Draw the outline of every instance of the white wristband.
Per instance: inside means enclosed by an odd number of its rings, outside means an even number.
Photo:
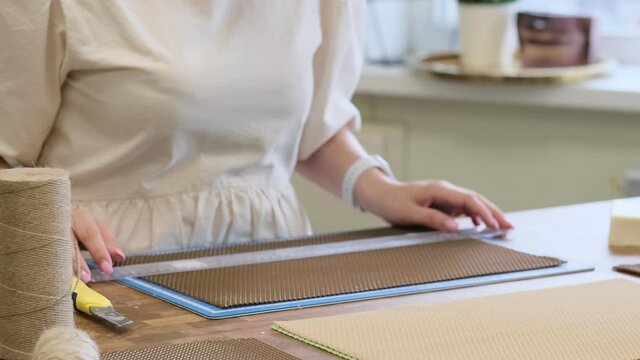
[[[348,170],[342,182],[341,194],[344,201],[356,208],[361,209],[355,196],[355,186],[356,182],[362,173],[372,167],[380,168],[384,172],[390,177],[395,179],[395,178],[388,163],[379,155],[370,155],[370,156],[357,160]]]

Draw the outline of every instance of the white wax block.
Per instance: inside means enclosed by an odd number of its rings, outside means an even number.
[[[627,246],[640,247],[640,199],[636,198],[634,199],[614,200],[612,211],[609,239],[610,246]]]

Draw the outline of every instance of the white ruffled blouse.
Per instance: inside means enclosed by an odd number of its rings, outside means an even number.
[[[350,100],[360,74],[364,0],[121,0],[99,1],[59,0],[10,1],[0,7],[0,155],[11,165],[60,167],[70,172],[75,206],[82,206],[113,229],[124,252],[239,242],[251,239],[301,235],[311,232],[308,219],[289,182],[298,160],[306,159],[343,126],[359,126],[359,114]]]

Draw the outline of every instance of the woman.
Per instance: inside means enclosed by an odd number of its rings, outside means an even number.
[[[452,232],[458,228],[452,216],[464,214],[495,229],[512,227],[495,205],[476,193],[437,180],[406,183],[395,181],[381,159],[369,157],[350,131],[360,126],[359,113],[350,101],[360,73],[362,60],[364,1],[327,0],[305,1],[281,0],[181,0],[165,1],[141,0],[86,1],[70,0],[30,0],[2,4],[0,20],[0,157],[5,166],[47,166],[67,169],[73,185],[73,232],[104,272],[111,273],[112,260],[122,260],[125,252],[239,242],[255,238],[296,236],[310,233],[309,222],[289,182],[294,169],[332,193],[395,224],[420,224]],[[86,265],[81,279],[90,280]]]

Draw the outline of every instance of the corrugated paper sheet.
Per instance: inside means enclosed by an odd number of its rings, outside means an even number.
[[[102,354],[100,360],[156,360],[161,359],[184,360],[295,360],[298,359],[253,338],[237,339],[188,343],[114,352]]]
[[[271,303],[336,295],[494,274],[552,267],[563,263],[558,259],[527,254],[474,239],[461,240],[363,252],[217,269],[150,276],[144,279],[221,308]],[[130,257],[125,264],[131,264],[208,256],[348,240],[378,236],[385,236],[402,233],[400,229],[387,229],[310,237],[305,239],[263,243],[221,248],[166,254]]]
[[[640,359],[640,284],[626,280],[611,280],[594,283],[429,305],[399,307],[374,311],[305,320],[277,322],[274,326],[276,330],[346,359],[419,359],[466,360],[470,359],[591,360]]]

